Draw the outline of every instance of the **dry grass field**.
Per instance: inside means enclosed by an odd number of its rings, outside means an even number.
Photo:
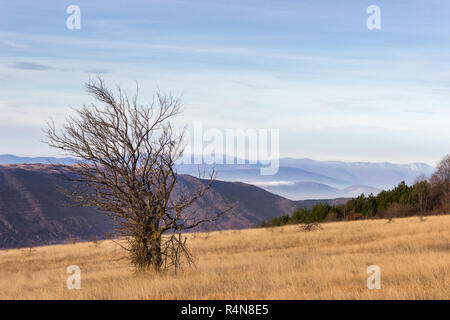
[[[187,269],[177,274],[169,273],[161,275],[134,273],[122,249],[111,241],[104,241],[96,243],[82,243],[0,251],[0,299],[450,299],[449,277],[450,267],[450,216],[432,216],[421,222],[417,217],[394,220],[391,224],[384,220],[342,222],[322,224],[324,229],[310,232],[299,231],[298,226],[191,234],[189,238],[190,248],[196,259],[196,267]],[[66,268],[70,265],[78,265],[82,271],[81,290],[69,290],[66,286]],[[369,290],[366,285],[367,274],[366,270],[369,265],[378,265],[381,269],[381,290]]]

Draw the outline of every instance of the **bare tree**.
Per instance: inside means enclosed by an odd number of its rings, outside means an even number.
[[[48,122],[46,143],[80,160],[76,165],[65,167],[70,172],[64,176],[74,182],[73,189],[68,191],[70,197],[78,204],[85,206],[94,206],[112,218],[115,223],[117,235],[122,237],[124,242],[119,242],[131,255],[132,261],[138,270],[153,269],[157,271],[171,267],[178,269],[182,256],[191,261],[191,256],[186,246],[186,238],[182,236],[182,232],[196,227],[202,223],[216,220],[223,212],[212,215],[201,217],[191,210],[186,210],[209,189],[214,179],[214,169],[207,180],[200,180],[197,190],[188,190],[179,185],[176,164],[184,149],[184,131],[175,130],[170,120],[181,113],[182,107],[180,100],[157,92],[152,103],[145,105],[138,104],[138,88],[131,98],[118,87],[116,94],[106,87],[103,80],[99,79],[86,84],[87,93],[98,101],[75,110],[76,116],[68,117],[61,129],[57,129],[53,121]]]
[[[431,181],[435,189],[437,189],[440,191],[437,193],[441,193],[440,198],[441,205],[443,210],[447,212],[450,208],[450,155],[447,155],[442,158],[442,160],[438,163],[436,172],[432,175]]]
[[[381,216],[382,217],[388,219],[389,224],[390,223],[394,221],[393,218],[402,217],[406,217],[414,215],[417,211],[415,210],[417,209],[412,206],[408,205],[404,205],[400,203],[391,203],[386,209],[382,211]]]
[[[415,183],[413,187],[413,191],[417,200],[418,207],[420,215],[420,220],[423,221],[423,216],[426,211],[427,211],[429,205],[430,199],[431,187],[425,176],[422,174],[417,178]]]
[[[437,174],[441,181],[445,183],[446,190],[448,191],[450,188],[450,154],[449,154],[445,156],[444,156],[440,162],[438,163],[437,168],[436,174]]]
[[[310,222],[303,223],[299,228],[300,231],[306,231],[308,232],[316,230],[321,230],[323,229],[319,222],[317,221],[308,221]]]

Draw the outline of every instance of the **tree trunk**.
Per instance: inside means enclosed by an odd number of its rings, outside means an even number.
[[[152,268],[157,272],[159,272],[161,268],[162,264],[161,249],[161,237],[158,236],[156,239],[152,238],[152,241],[150,245],[151,263]]]
[[[150,256],[149,265],[152,267],[154,271],[159,272],[161,268],[162,264],[161,247],[161,236],[159,228],[159,219],[152,219],[149,223],[150,229],[149,240],[150,238],[149,248],[149,252]]]

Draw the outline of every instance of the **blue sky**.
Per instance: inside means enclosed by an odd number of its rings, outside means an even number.
[[[70,113],[70,108],[90,101],[84,92],[83,83],[100,72],[111,85],[119,84],[132,90],[137,79],[143,101],[149,99],[156,88],[182,96],[186,109],[179,124],[202,120],[205,127],[224,129],[231,128],[280,128],[280,154],[284,156],[325,160],[411,162],[425,162],[433,165],[446,153],[450,153],[450,3],[442,1],[344,1],[267,1],[228,0],[158,1],[0,1],[0,153],[11,153],[25,156],[58,155],[40,142],[45,121],[52,117],[58,122]],[[381,30],[368,30],[366,26],[366,8],[373,3],[381,7]],[[81,8],[81,30],[66,29],[66,8],[73,3]]]

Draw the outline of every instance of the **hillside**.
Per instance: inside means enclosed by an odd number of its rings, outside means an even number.
[[[0,167],[0,247],[11,247],[58,243],[65,241],[71,238],[78,238],[86,240],[92,239],[111,231],[111,224],[101,215],[90,208],[72,207],[64,198],[58,188],[67,187],[67,183],[46,165],[9,165]]]
[[[418,217],[397,219],[392,223],[382,220],[374,220],[326,223],[321,230],[310,232],[299,231],[297,226],[261,229],[237,230],[188,234],[188,244],[196,260],[196,268],[186,268],[176,275],[172,273],[161,275],[134,273],[124,252],[118,245],[110,241],[70,244],[26,249],[0,250],[0,299],[242,299],[450,299],[450,267],[449,242],[450,216],[431,216],[421,223]],[[78,265],[81,270],[81,290],[67,290],[66,285],[68,265]],[[381,270],[381,290],[369,290],[366,285],[368,265],[378,265]]]
[[[68,183],[57,174],[50,165],[36,164],[25,164],[23,165],[8,165],[0,166],[0,248],[60,243],[75,238],[83,240],[90,240],[94,238],[103,238],[112,231],[112,227],[108,220],[101,214],[90,208],[73,207],[63,196],[59,189],[69,187]],[[201,230],[238,229],[260,224],[264,220],[269,220],[273,217],[288,213],[299,207],[309,207],[318,201],[292,201],[266,191],[255,186],[242,183],[216,181],[209,192],[192,206],[191,210],[198,210],[198,214],[202,216],[210,216],[233,205],[233,210],[223,216],[214,223],[203,225]],[[179,177],[181,185],[193,189],[202,181],[191,176],[184,175]]]

